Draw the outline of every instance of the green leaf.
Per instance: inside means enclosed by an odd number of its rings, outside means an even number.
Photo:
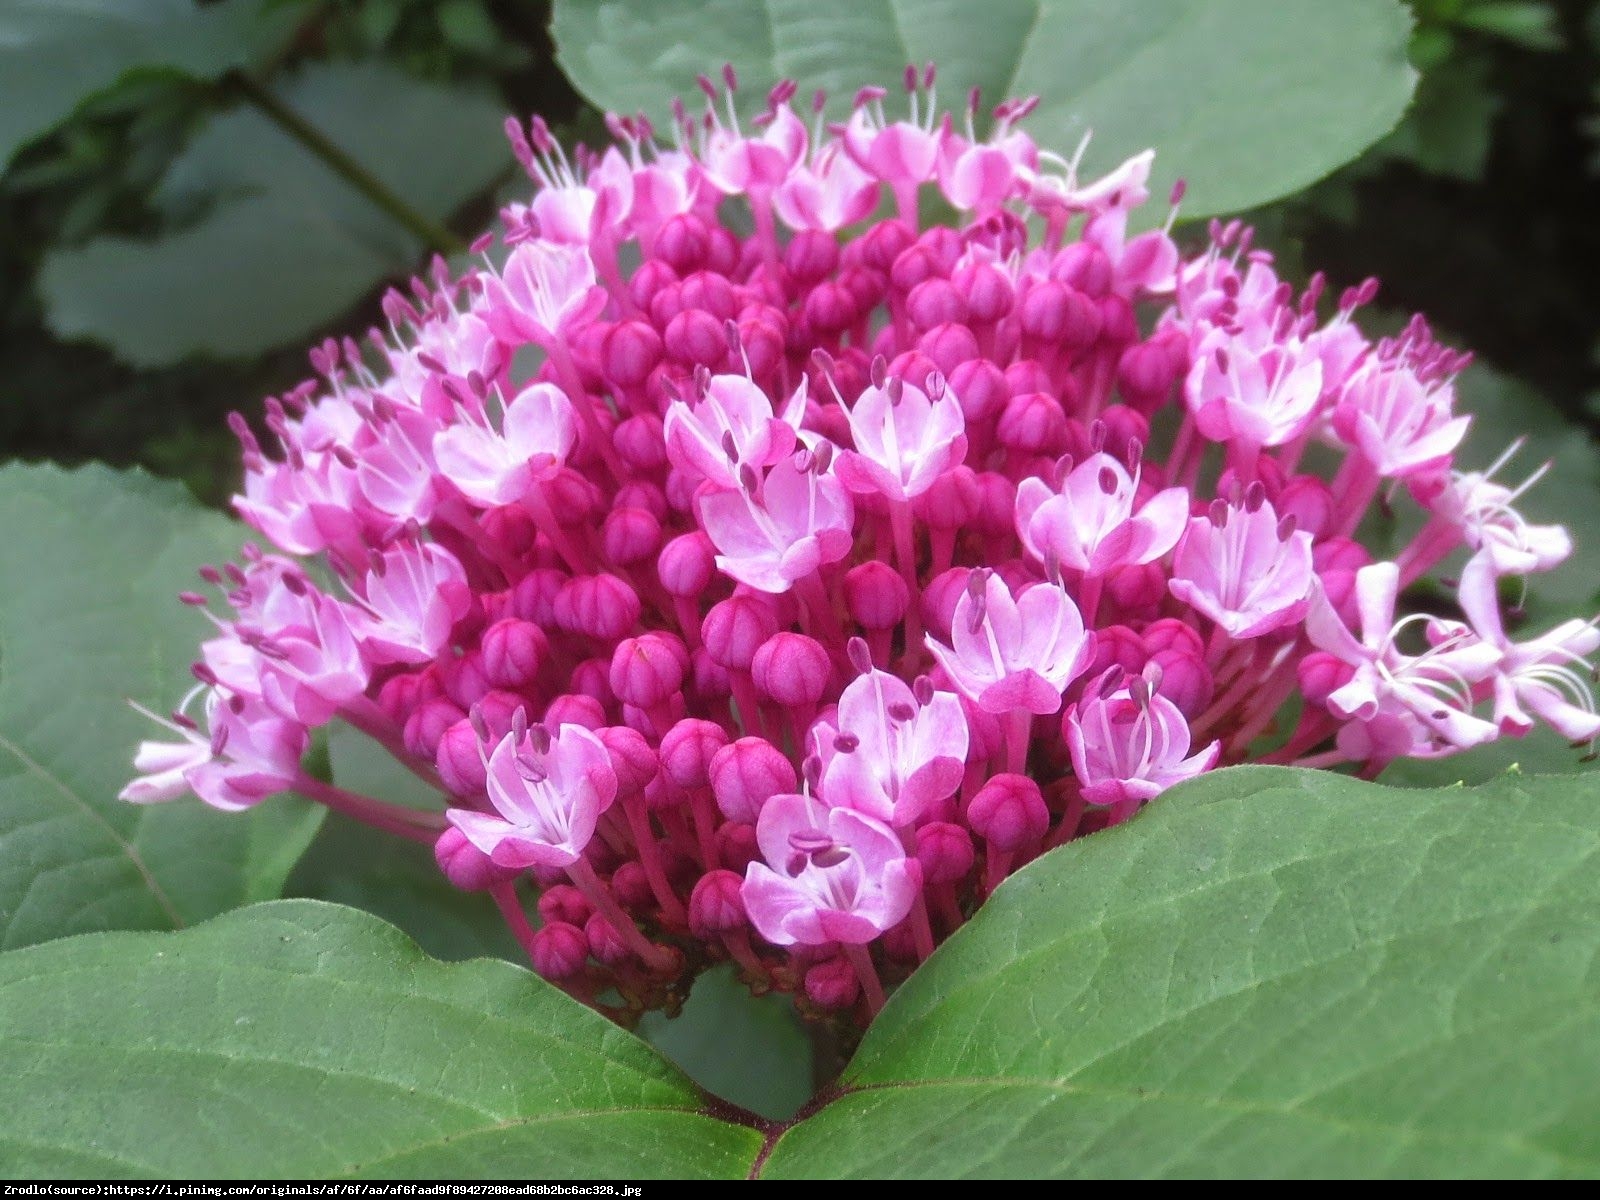
[[[660,1012],[645,1013],[638,1032],[709,1092],[771,1120],[790,1120],[813,1094],[813,1048],[789,997],[778,993],[754,998],[728,963],[698,976],[680,1015],[669,1019]]]
[[[191,0],[0,0],[0,171],[19,149],[63,122],[84,102],[136,71],[159,71],[209,81],[246,62],[283,28],[282,14],[267,12],[261,0],[226,0],[198,8]]]
[[[1542,0],[1491,0],[1491,2],[1470,5],[1455,19],[1458,25],[1514,44],[1528,50],[1549,52],[1561,49],[1564,43],[1558,24],[1559,17],[1553,5]]]
[[[758,1132],[704,1116],[698,1090],[642,1043],[518,967],[494,961],[442,964],[428,959],[400,933],[368,915],[308,900],[245,909],[179,934],[106,934],[75,938],[0,957],[0,1167],[4,1176],[142,1176],[176,1178],[538,1178],[743,1177],[762,1142]]]
[[[155,241],[108,238],[48,255],[39,278],[51,327],[64,337],[86,337],[107,343],[124,360],[136,366],[166,365],[193,355],[246,356],[306,336],[352,307],[380,281],[415,268],[422,248],[416,239],[261,113],[245,107],[214,118],[174,164],[155,200],[172,217],[202,212],[190,225]],[[441,219],[489,187],[511,161],[501,128],[502,104],[483,91],[420,82],[379,64],[311,67],[279,89],[282,101],[353,156],[410,206],[430,219]]]
[[[1042,103],[1027,126],[1040,142],[1069,156],[1086,129],[1096,132],[1085,169],[1106,169],[1149,146],[1158,150],[1157,196],[1179,175],[1189,182],[1186,217],[1247,208],[1298,190],[1349,160],[1392,128],[1410,97],[1416,75],[1405,59],[1410,17],[1396,0],[1280,0],[1143,0],[1111,6],[1098,0],[932,0],[914,5],[888,0],[556,0],[552,25],[559,62],[578,90],[599,106],[664,113],[672,95],[693,99],[694,75],[734,63],[750,104],[781,76],[797,78],[803,97],[824,86],[840,107],[864,83],[896,87],[906,63],[937,62],[940,94],[955,108],[976,84],[992,104],[1004,95],[1037,93]]]
[[[780,1138],[765,1165],[765,1177],[1351,1177],[1597,1176],[1600,1166],[1600,774],[1573,780],[1507,779],[1479,789],[1403,793],[1326,773],[1238,767],[1172,791],[1135,822],[1053,852],[1012,879],[889,1003],[845,1075],[846,1094]]]
[[[194,581],[195,566],[236,554],[240,527],[195,505],[178,485],[94,466],[67,473],[54,467],[12,465],[0,471],[0,704],[0,947],[21,946],[67,934],[102,929],[172,929],[246,902],[274,897],[315,830],[320,810],[287,798],[272,800],[246,816],[222,814],[192,799],[141,808],[115,799],[131,773],[136,742],[162,732],[125,703],[131,697],[162,713],[193,684],[185,669],[209,627],[174,596]]]

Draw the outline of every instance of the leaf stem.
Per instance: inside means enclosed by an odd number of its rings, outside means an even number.
[[[223,84],[240,94],[281,129],[384,212],[424,243],[430,250],[446,256],[464,252],[466,244],[441,225],[417,211],[358,161],[251,75],[235,69],[224,76]]]

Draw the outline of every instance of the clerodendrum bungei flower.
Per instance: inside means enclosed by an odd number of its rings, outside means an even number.
[[[1053,846],[1123,820],[1181,780],[1246,759],[1377,772],[1397,757],[1445,755],[1545,723],[1576,744],[1600,735],[1588,678],[1600,631],[1582,620],[1525,632],[1500,602],[1522,576],[1555,568],[1573,548],[1567,531],[1520,516],[1521,484],[1455,462],[1466,424],[1454,387],[1467,356],[1442,348],[1421,319],[1375,343],[1354,322],[1373,282],[1325,303],[1320,276],[1298,295],[1238,223],[1216,224],[1182,250],[1166,225],[1130,237],[1131,213],[1148,199],[1149,151],[1096,179],[1028,137],[1029,99],[1001,102],[986,139],[936,107],[933,69],[908,71],[903,101],[867,86],[835,123],[794,113],[790,83],[741,116],[731,70],[663,132],[641,117],[609,120],[617,146],[567,157],[542,122],[509,126],[513,150],[537,186],[457,278],[441,264],[383,302],[387,331],[313,351],[315,377],[233,426],[244,447],[239,514],[263,537],[182,597],[206,618],[190,697],[138,755],[124,799],[151,804],[189,793],[231,810],[291,789],[387,832],[429,843],[454,886],[489,892],[539,971],[584,1000],[620,995],[630,1014],[682,995],[684,965],[731,959],[753,987],[789,991],[811,1012],[859,1005],[862,1018],[1014,869]],[[315,729],[353,725],[442,795],[437,811],[409,809],[320,780],[301,767]],[[1424,509],[1411,542],[1378,561],[1357,537],[1378,499]],[[1406,610],[1407,589],[1446,565],[1459,583],[1429,580],[1432,616]],[[933,189],[964,218],[956,227],[923,223]],[[514,887],[524,879],[542,890],[535,933]]]

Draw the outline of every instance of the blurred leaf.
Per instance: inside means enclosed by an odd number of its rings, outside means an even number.
[[[255,109],[241,108],[213,119],[172,167],[155,200],[170,214],[205,209],[193,225],[153,242],[108,238],[48,256],[39,279],[52,329],[63,336],[102,340],[127,362],[141,366],[166,365],[192,355],[245,356],[308,335],[349,308],[380,281],[415,267],[422,249],[415,238]],[[501,131],[501,103],[482,91],[419,82],[381,65],[311,67],[279,89],[284,101],[358,160],[417,211],[439,220],[490,186],[511,160]]]
[[[192,799],[139,807],[115,798],[130,777],[135,744],[163,731],[128,707],[128,698],[165,712],[193,682],[185,670],[208,626],[174,596],[192,582],[197,565],[236,553],[240,527],[195,505],[176,484],[94,466],[69,473],[56,468],[13,465],[0,470],[0,702],[0,947],[18,946],[93,929],[175,929],[245,902],[274,897],[316,829],[320,810],[286,797],[270,800],[249,814],[223,814]]]
[[[501,35],[486,12],[482,0],[444,0],[437,10],[436,17],[440,31],[448,42],[458,49],[479,54],[491,54],[501,42]]]
[[[1490,83],[1490,57],[1481,53],[1467,53],[1450,58],[1422,76],[1413,105],[1395,131],[1373,149],[1375,154],[1402,159],[1431,174],[1466,180],[1481,178],[1491,141],[1492,123],[1503,102]]]
[[[1562,48],[1563,40],[1557,27],[1557,14],[1552,4],[1538,0],[1490,0],[1466,6],[1456,19],[1457,25],[1536,51],[1554,51]]]
[[[198,7],[190,0],[0,0],[0,171],[22,146],[51,130],[88,99],[135,71],[163,71],[208,81],[245,62],[283,33],[284,17],[256,0],[227,0]]]
[[[1186,217],[1246,208],[1298,190],[1352,158],[1395,125],[1416,80],[1405,56],[1410,17],[1397,0],[1277,0],[1144,0],[1114,5],[1098,0],[929,0],[916,6],[855,0],[556,0],[552,25],[558,59],[575,86],[598,106],[663,113],[673,95],[692,96],[696,72],[715,73],[725,61],[737,67],[749,108],[780,75],[798,79],[802,98],[821,86],[833,94],[836,114],[862,84],[896,85],[907,63],[936,62],[940,94],[957,109],[967,89],[978,84],[991,104],[1006,95],[1039,94],[1042,102],[1027,127],[1042,144],[1068,155],[1089,129],[1095,131],[1085,169],[1104,170],[1150,146],[1158,150],[1156,196],[1178,176],[1187,178]]]

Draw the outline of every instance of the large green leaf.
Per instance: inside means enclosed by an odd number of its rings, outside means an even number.
[[[310,901],[287,901],[238,912],[177,935],[107,934],[71,939],[0,957],[0,1097],[8,1116],[0,1130],[0,1174],[19,1176],[542,1178],[738,1177],[746,1172],[762,1140],[754,1130],[714,1120],[699,1111],[704,1099],[687,1080],[634,1038],[525,971],[499,961],[441,964],[428,959],[399,932],[366,914]]]
[[[1039,140],[1069,155],[1086,129],[1096,133],[1085,167],[1105,168],[1150,146],[1158,149],[1158,195],[1175,176],[1189,180],[1186,215],[1244,209],[1298,190],[1352,158],[1395,126],[1416,80],[1405,56],[1410,19],[1397,0],[1276,0],[1132,0],[1114,5],[1098,0],[918,0],[556,0],[553,25],[560,63],[579,90],[595,103],[621,111],[663,112],[671,96],[692,94],[694,76],[732,62],[753,100],[781,75],[799,79],[803,96],[822,86],[842,105],[864,83],[896,85],[906,63],[937,62],[941,95],[959,107],[969,86],[980,85],[991,102],[1006,94],[1038,94],[1043,102],[1028,126]]]
[[[193,355],[244,356],[308,335],[352,306],[382,280],[415,268],[422,248],[416,238],[258,111],[246,107],[215,117],[180,157],[161,186],[156,202],[171,215],[194,218],[179,231],[153,241],[103,237],[80,249],[55,250],[45,261],[40,281],[51,326],[61,335],[105,341],[122,359],[139,366],[164,365]],[[424,83],[378,64],[311,67],[279,89],[282,101],[350,154],[416,211],[438,220],[487,189],[512,161],[501,130],[502,104],[482,91]]]
[[[845,1076],[846,1094],[780,1138],[764,1168],[768,1177],[815,1176],[1294,1176],[1566,1176],[1600,1171],[1600,775],[1571,780],[1508,779],[1478,789],[1399,792],[1330,774],[1243,767],[1210,775],[1167,796],[1134,823],[1059,850],[1011,879],[967,927],[890,1001]]]
[[[70,933],[104,929],[172,929],[248,901],[273,898],[315,830],[320,810],[282,798],[243,816],[221,814],[191,799],[147,808],[115,799],[130,773],[136,741],[161,732],[126,704],[131,697],[163,712],[193,683],[185,670],[208,626],[174,597],[193,582],[195,566],[236,554],[239,527],[196,506],[178,485],[95,467],[68,472],[51,467],[13,465],[0,470],[0,821],[0,947],[20,946]]]
[[[228,0],[198,8],[191,0],[0,0],[0,171],[18,149],[61,123],[86,99],[109,88],[133,71],[163,71],[200,79],[214,79],[230,68],[245,63],[283,23],[280,14],[269,13],[261,0]]]

